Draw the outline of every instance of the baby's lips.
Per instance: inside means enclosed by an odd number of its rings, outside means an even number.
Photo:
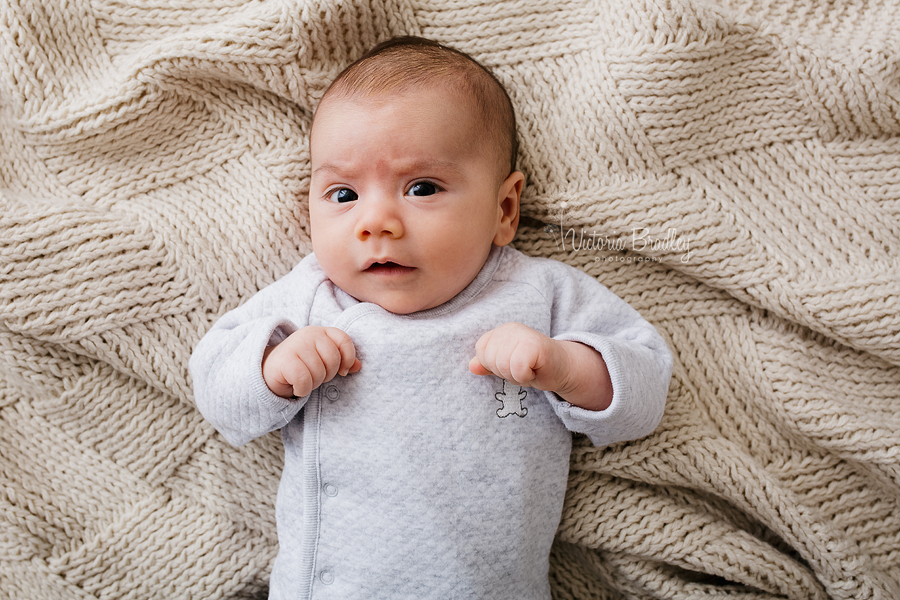
[[[366,262],[363,270],[367,270],[373,267],[379,266],[386,267],[392,267],[413,268],[408,265],[388,257],[383,257],[385,258],[371,259]]]

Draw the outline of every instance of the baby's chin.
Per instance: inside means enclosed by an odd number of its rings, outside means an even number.
[[[418,269],[412,269],[408,272],[392,273],[392,267],[386,267],[387,273],[363,273],[361,277],[331,277],[326,269],[325,273],[337,287],[360,302],[375,304],[392,313],[405,315],[432,309],[449,301],[469,285],[471,279],[449,276],[437,281],[422,274]]]
[[[397,292],[376,294],[349,294],[360,301],[375,304],[394,314],[405,315],[423,311],[440,306],[454,297],[459,292],[453,291],[433,296]]]
[[[405,315],[419,312],[430,309],[443,304],[447,300],[442,300],[434,302],[430,302],[414,298],[409,298],[405,299],[399,298],[393,298],[389,299],[379,299],[379,301],[373,301],[363,300],[376,304],[382,308],[394,314]]]

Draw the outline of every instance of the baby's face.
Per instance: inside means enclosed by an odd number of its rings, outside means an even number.
[[[404,314],[431,308],[448,301],[468,285],[482,268],[493,243],[504,245],[512,239],[517,224],[522,175],[516,172],[501,183],[498,161],[469,105],[440,87],[367,98],[328,97],[318,109],[310,139],[311,165],[310,211],[312,246],[324,271],[337,286],[360,301],[375,303],[392,312]],[[514,196],[514,218],[504,214],[510,213],[510,196]]]

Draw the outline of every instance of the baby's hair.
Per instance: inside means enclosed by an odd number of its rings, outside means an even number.
[[[467,54],[429,39],[410,36],[392,38],[377,45],[339,74],[323,95],[323,100],[333,95],[340,97],[375,95],[387,91],[402,91],[438,82],[473,99],[487,130],[491,131],[495,147],[499,149],[499,156],[509,155],[509,171],[504,177],[515,170],[518,145],[514,108],[506,90],[493,73]]]

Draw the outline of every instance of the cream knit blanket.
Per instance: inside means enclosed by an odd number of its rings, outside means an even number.
[[[0,597],[17,599],[248,598],[262,595],[276,545],[272,508],[282,459],[276,434],[241,449],[230,448],[194,410],[186,366],[192,347],[216,318],[285,272],[310,250],[305,203],[309,117],[327,82],[348,62],[380,39],[405,32],[432,37],[469,51],[489,65],[510,89],[520,118],[521,167],[529,177],[518,249],[568,262],[599,278],[653,321],[670,343],[676,360],[666,417],[655,435],[638,442],[598,450],[577,439],[565,512],[551,564],[556,598],[900,599],[900,21],[899,1],[733,0],[717,3],[686,0],[264,0],[44,0],[5,0],[0,12]]]

